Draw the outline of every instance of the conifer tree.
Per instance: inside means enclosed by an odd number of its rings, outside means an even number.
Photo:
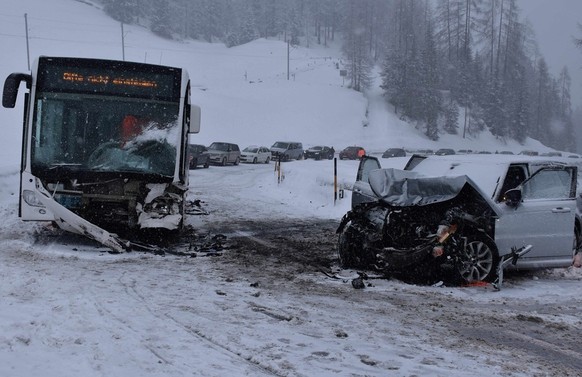
[[[422,54],[422,59],[420,69],[420,79],[418,83],[422,92],[420,99],[420,105],[419,112],[421,116],[426,122],[426,135],[430,140],[438,140],[438,129],[437,120],[441,111],[441,100],[440,93],[438,89],[439,79],[437,63],[437,52],[433,33],[432,22],[429,21],[425,33],[424,48]]]

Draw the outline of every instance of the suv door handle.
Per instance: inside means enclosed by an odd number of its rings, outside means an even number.
[[[558,207],[553,209],[552,208],[552,213],[568,213],[570,212],[570,208]]]

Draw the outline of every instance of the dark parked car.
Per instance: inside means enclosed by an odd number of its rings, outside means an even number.
[[[189,157],[189,168],[194,169],[198,166],[202,166],[205,168],[209,168],[209,155],[207,149],[204,145],[194,144],[189,144],[188,152],[189,152],[188,159]]]
[[[241,154],[239,146],[236,144],[224,142],[213,142],[208,148],[211,163],[221,165],[223,166],[229,163],[236,165],[238,165],[240,161],[240,154]]]
[[[453,150],[455,149],[445,148],[440,148],[442,149],[438,149],[435,153],[435,155],[441,156],[446,155],[454,155],[457,153]]]
[[[323,146],[315,146],[308,149],[304,151],[304,158],[307,159],[311,158],[317,160],[325,159],[332,160],[335,154],[335,151],[333,147]]]
[[[301,142],[284,142],[278,141],[271,146],[271,150],[272,160],[276,161],[280,159],[283,161],[288,161],[292,159],[299,160],[303,158],[304,150]]]
[[[359,146],[349,146],[339,152],[339,156],[340,160],[346,159],[355,160],[360,158],[366,154],[366,152],[364,148]]]
[[[406,155],[406,151],[402,148],[389,148],[383,153],[382,158],[401,157],[405,157]]]
[[[424,155],[430,155],[434,154],[434,151],[431,149],[419,149],[415,151],[415,154]]]

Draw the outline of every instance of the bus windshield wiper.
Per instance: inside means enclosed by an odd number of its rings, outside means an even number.
[[[50,165],[49,169],[57,169],[67,167],[80,167],[84,164],[78,163],[54,163]]]
[[[79,163],[55,163],[48,165],[45,169],[48,174],[56,174],[77,173],[83,170],[84,165]]]

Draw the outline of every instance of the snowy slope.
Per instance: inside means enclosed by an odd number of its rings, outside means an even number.
[[[381,91],[376,85],[366,96],[348,89],[339,74],[343,62],[337,45],[327,48],[319,46],[291,48],[290,57],[290,79],[287,81],[287,49],[283,42],[275,40],[260,40],[230,49],[221,44],[212,44],[194,41],[167,41],[155,36],[140,26],[125,25],[125,56],[128,60],[183,67],[189,71],[193,84],[194,100],[201,105],[203,112],[202,132],[191,140],[207,145],[213,141],[227,139],[240,145],[259,144],[270,146],[275,140],[298,140],[306,145],[325,144],[332,145],[338,150],[348,145],[359,144],[370,150],[380,152],[389,147],[403,146],[411,149],[449,147],[457,149],[500,150],[545,149],[536,142],[531,140],[524,146],[497,140],[487,133],[471,139],[443,134],[439,142],[428,141],[417,129],[395,117],[381,96]],[[61,0],[40,1],[36,0],[4,0],[0,18],[0,47],[4,52],[0,67],[0,78],[12,72],[26,71],[28,66],[24,22],[24,13],[28,18],[31,61],[39,55],[92,57],[114,59],[122,59],[121,29],[119,23],[109,18],[89,1]],[[22,105],[21,101],[15,110],[0,110],[0,122],[5,132],[0,150],[0,165],[14,166],[19,159],[18,146],[20,142]]]

